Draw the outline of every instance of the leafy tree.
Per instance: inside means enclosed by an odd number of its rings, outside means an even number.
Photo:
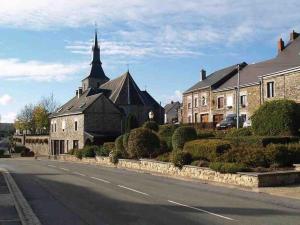
[[[33,117],[36,129],[41,131],[50,129],[49,128],[49,114],[46,110],[42,105],[39,105],[35,107],[33,113]]]
[[[17,116],[16,119],[16,125],[15,123],[16,128],[17,128],[23,131],[30,131],[31,133],[35,133],[35,127],[33,114],[34,108],[35,107],[31,104],[27,104],[29,105],[25,105],[24,107]]]

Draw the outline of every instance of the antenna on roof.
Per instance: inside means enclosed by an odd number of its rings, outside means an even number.
[[[127,64],[127,72],[129,72],[129,64],[127,62],[126,66]]]

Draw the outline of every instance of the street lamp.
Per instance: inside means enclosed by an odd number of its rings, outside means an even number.
[[[154,117],[154,114],[151,110],[148,115],[150,120],[151,121],[152,121]]]
[[[237,121],[236,126],[237,124],[237,129],[239,129],[239,122],[240,106],[240,66],[238,63],[237,70],[238,74],[237,79],[237,100],[236,113]]]

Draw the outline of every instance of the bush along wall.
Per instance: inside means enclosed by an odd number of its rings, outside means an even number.
[[[271,136],[284,135],[288,136],[293,135],[297,135],[299,131],[300,125],[300,106],[296,102],[289,100],[274,100],[266,102],[253,114],[252,119],[252,126],[253,130],[256,135],[265,136]]]
[[[189,141],[195,140],[197,138],[197,134],[195,128],[187,126],[182,126],[184,127],[180,127],[175,130],[172,136],[172,144],[173,150],[180,149],[182,149],[183,148],[185,143]]]

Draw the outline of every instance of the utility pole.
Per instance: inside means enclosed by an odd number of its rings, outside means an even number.
[[[237,70],[238,74],[237,81],[237,97],[236,110],[237,124],[236,122],[237,128],[238,130],[239,128],[239,122],[240,106],[240,66],[238,63]]]

